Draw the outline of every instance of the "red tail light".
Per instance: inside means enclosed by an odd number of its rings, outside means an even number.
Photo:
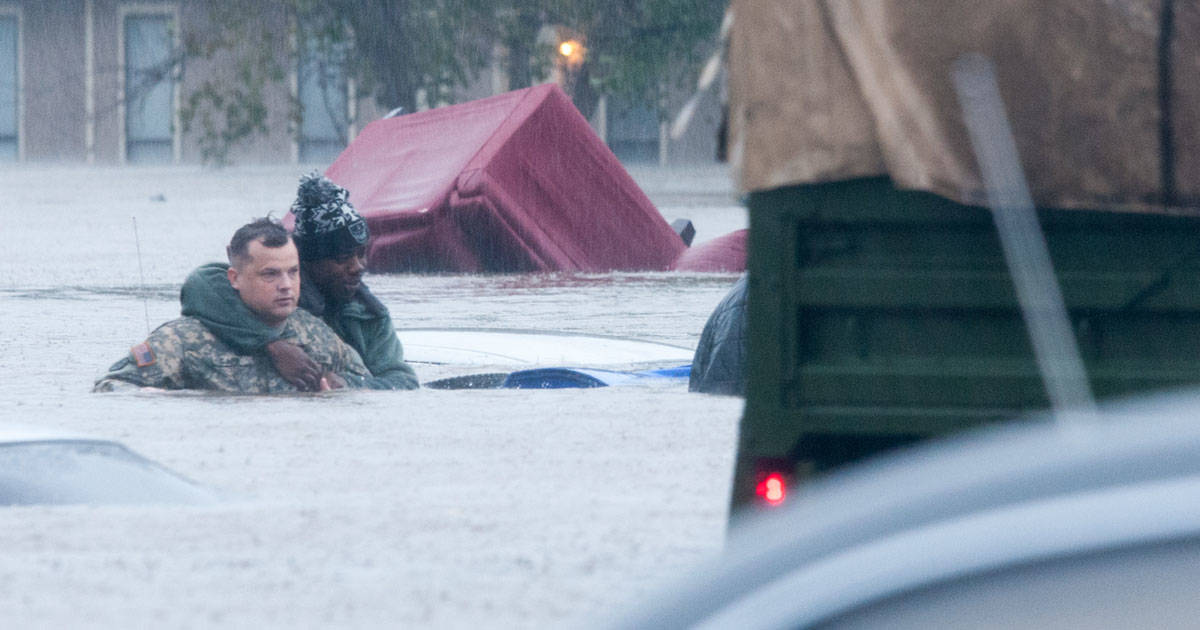
[[[787,494],[787,481],[783,474],[777,472],[773,472],[765,475],[758,483],[755,490],[756,495],[763,501],[771,506],[777,506],[783,503]]]

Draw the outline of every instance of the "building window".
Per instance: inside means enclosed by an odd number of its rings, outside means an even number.
[[[174,115],[175,99],[173,19],[169,14],[127,14],[124,18],[124,57],[125,79],[124,88],[125,158],[128,163],[172,163],[175,157]]]
[[[658,161],[659,157],[660,124],[654,111],[647,106],[622,99],[614,99],[608,108],[607,138],[610,149],[623,163],[641,163]]]
[[[310,39],[301,45],[297,73],[297,96],[300,108],[300,119],[298,143],[298,157],[300,162],[326,164],[332,162],[347,145],[350,138],[351,114],[348,82],[343,67],[346,56],[344,47]]]
[[[19,158],[19,72],[18,21],[17,16],[0,14],[0,162],[16,162]]]

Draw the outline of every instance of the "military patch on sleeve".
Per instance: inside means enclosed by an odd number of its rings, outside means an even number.
[[[143,342],[132,347],[131,352],[139,368],[153,365],[156,361],[156,358],[148,343]]]

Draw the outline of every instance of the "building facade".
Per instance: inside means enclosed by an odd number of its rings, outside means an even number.
[[[186,0],[0,0],[0,163],[76,162],[102,165],[202,163],[206,158],[197,124],[186,130],[180,115],[189,99],[207,84],[233,80],[238,70],[231,54],[180,57],[184,37],[213,30],[205,3]],[[226,159],[237,164],[290,163],[328,164],[363,125],[387,113],[371,98],[355,98],[354,86],[330,64],[321,64],[316,51],[297,50],[294,41],[275,52],[288,79],[261,84],[267,130],[233,144]],[[719,105],[709,103],[685,138],[668,140],[661,124],[636,105],[601,108],[592,124],[624,160],[667,163],[712,161]],[[293,32],[288,14],[265,11],[246,18],[262,21],[265,28],[280,33]],[[463,99],[481,97],[509,88],[495,77],[484,76],[463,93]]]

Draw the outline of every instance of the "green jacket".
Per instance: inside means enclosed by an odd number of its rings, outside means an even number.
[[[137,386],[170,389],[194,389],[259,394],[295,392],[296,388],[276,371],[269,357],[263,352],[241,353],[222,342],[196,318],[184,317],[160,325],[144,342],[133,347],[128,355],[117,362],[95,384],[94,391],[109,391]],[[362,387],[369,374],[358,354],[319,319],[298,308],[281,326],[278,336],[297,344],[325,370],[340,375],[350,387]]]
[[[300,307],[321,318],[349,345],[357,351],[371,374],[363,386],[373,389],[416,389],[419,385],[414,371],[404,360],[402,347],[386,307],[363,286],[353,300],[339,306],[331,306],[302,269]],[[225,343],[242,352],[258,352],[271,342],[279,339],[278,333],[255,317],[244,304],[227,280],[228,264],[210,263],[197,268],[187,277],[181,291],[182,315],[198,319]]]

